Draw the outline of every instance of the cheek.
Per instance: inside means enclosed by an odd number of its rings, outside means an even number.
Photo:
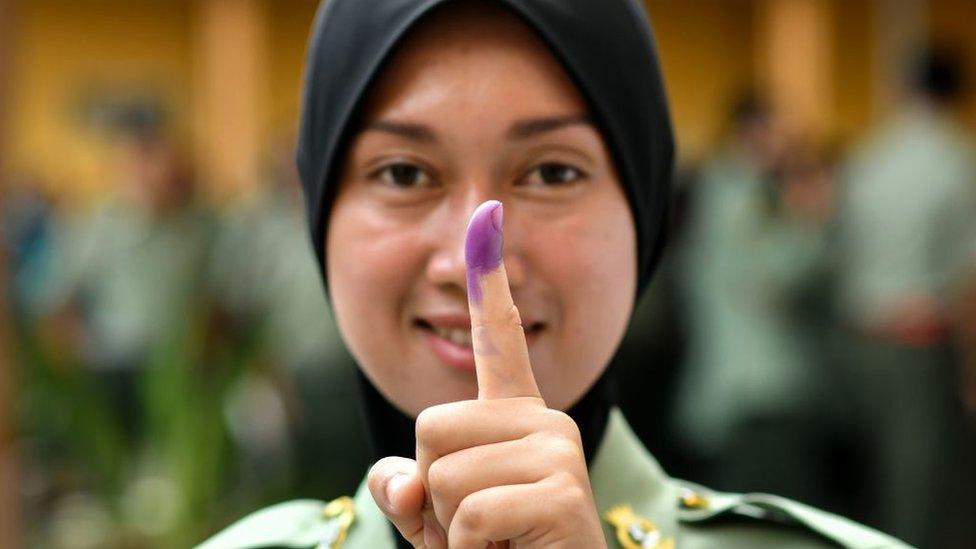
[[[552,263],[560,266],[552,271],[561,294],[567,328],[573,331],[582,331],[571,336],[582,336],[579,341],[592,342],[596,346],[605,347],[608,342],[618,339],[625,327],[633,301],[636,273],[635,245],[632,226],[628,218],[622,223],[601,219],[599,223],[588,222],[568,234],[564,242],[555,248],[563,252],[552,257]]]
[[[636,285],[636,238],[629,213],[624,202],[620,215],[582,215],[545,232],[551,236],[546,243],[535,242],[535,265],[538,275],[555,294],[559,307],[560,324],[555,332],[550,355],[540,374],[546,377],[547,399],[553,407],[568,407],[583,393],[605,368],[623,337],[632,310]]]
[[[328,266],[329,287],[333,306],[340,328],[351,351],[364,367],[373,364],[384,363],[379,354],[398,353],[398,324],[413,273],[418,273],[421,255],[413,249],[417,240],[409,231],[391,225],[391,221],[370,208],[339,200],[333,210],[330,221],[326,254]],[[376,338],[384,338],[384,345],[375,345]]]

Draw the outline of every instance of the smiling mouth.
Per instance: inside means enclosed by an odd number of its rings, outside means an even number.
[[[455,345],[470,349],[472,346],[472,339],[470,327],[449,327],[433,325],[429,321],[419,318],[414,321],[415,326]],[[544,324],[540,322],[535,322],[524,328],[524,330],[527,340],[531,341],[544,328]]]
[[[471,330],[467,328],[449,328],[430,325],[427,321],[420,320],[420,327],[430,331],[435,335],[457,345],[470,348],[472,344]]]
[[[422,339],[430,353],[445,365],[466,375],[470,375],[476,372],[476,366],[472,344],[472,338],[469,318],[465,315],[446,315],[430,320],[418,317],[414,321],[414,326],[422,336]],[[525,329],[526,342],[530,347],[545,327],[542,322],[528,323]]]

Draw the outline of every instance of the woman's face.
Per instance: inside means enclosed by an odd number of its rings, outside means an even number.
[[[579,399],[605,368],[623,335],[631,310],[636,280],[636,246],[633,220],[608,150],[576,88],[544,44],[516,17],[490,6],[466,7],[433,13],[404,41],[374,83],[364,105],[362,123],[346,151],[339,190],[327,226],[326,258],[330,293],[341,333],[363,371],[389,400],[411,416],[437,403],[476,398],[477,386],[471,350],[463,244],[466,225],[474,209],[486,199],[504,202],[504,259],[516,305],[521,314],[536,378],[549,407],[565,410]]]

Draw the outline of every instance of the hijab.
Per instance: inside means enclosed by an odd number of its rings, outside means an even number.
[[[648,285],[663,248],[670,192],[674,146],[668,107],[650,22],[639,0],[492,0],[514,12],[538,34],[565,68],[587,102],[612,154],[636,225],[638,278],[636,300]],[[338,185],[337,174],[361,101],[392,51],[410,29],[440,5],[457,0],[327,0],[322,3],[314,21],[307,54],[296,159],[303,187],[311,240],[326,287],[324,247],[328,216]],[[377,457],[392,455],[414,457],[414,420],[389,403],[362,373],[358,376],[370,434]],[[567,413],[580,425],[586,457],[590,462],[603,435],[612,402],[609,367]]]

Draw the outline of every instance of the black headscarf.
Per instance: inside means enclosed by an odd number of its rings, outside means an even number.
[[[540,36],[568,72],[586,100],[614,158],[636,224],[638,267],[637,298],[646,288],[662,250],[672,174],[673,138],[665,92],[650,23],[639,0],[492,0],[512,10]],[[327,221],[338,183],[336,177],[356,112],[370,84],[401,39],[420,20],[438,6],[455,0],[325,0],[318,10],[309,44],[297,152],[297,162],[305,194],[312,243],[324,278],[325,272],[324,244]],[[413,422],[386,401],[365,377],[361,376],[368,419],[377,451],[382,455],[413,455]],[[602,437],[610,402],[608,376],[607,371],[569,412],[580,425],[588,460]]]
[[[551,48],[588,101],[612,153],[632,209],[638,241],[638,296],[648,284],[662,248],[672,172],[673,141],[669,112],[650,24],[639,0],[491,0],[510,8],[532,27]],[[334,179],[351,120],[369,85],[390,53],[411,27],[438,5],[456,0],[324,0],[316,17],[308,50],[297,154],[297,163],[305,193],[313,247],[323,272],[326,222],[337,185]]]

